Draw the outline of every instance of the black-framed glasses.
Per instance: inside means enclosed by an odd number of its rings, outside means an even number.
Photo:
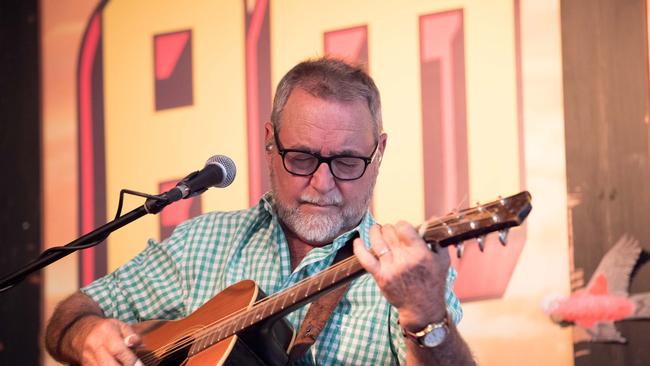
[[[373,152],[369,157],[365,157],[346,155],[337,155],[324,157],[317,153],[313,153],[305,151],[292,149],[284,149],[279,141],[277,131],[274,131],[274,135],[275,143],[278,149],[278,154],[281,155],[284,167],[286,171],[294,175],[301,176],[311,176],[319,167],[323,163],[327,164],[332,174],[336,179],[344,181],[356,180],[363,176],[368,166],[375,159],[379,141],[375,145]]]

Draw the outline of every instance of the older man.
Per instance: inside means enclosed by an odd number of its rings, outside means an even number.
[[[319,59],[298,64],[281,80],[275,95],[271,122],[266,124],[266,159],[270,169],[271,191],[262,197],[258,205],[244,211],[208,213],[179,225],[171,237],[160,244],[151,241],[145,251],[110,275],[96,281],[59,305],[48,327],[46,341],[49,351],[59,360],[93,365],[134,364],[138,361],[131,349],[142,341],[132,324],[149,319],[175,319],[187,316],[223,289],[243,279],[252,279],[268,294],[276,293],[322,270],[331,264],[338,250],[356,235],[353,252],[368,273],[353,281],[314,344],[295,364],[344,364],[373,365],[398,363],[444,365],[473,364],[470,352],[455,327],[461,316],[460,306],[451,289],[454,276],[446,251],[431,252],[412,226],[406,223],[378,226],[367,211],[387,140],[382,128],[379,93],[372,79],[360,69],[332,59]],[[307,312],[305,306],[286,317],[295,328],[299,327]]]

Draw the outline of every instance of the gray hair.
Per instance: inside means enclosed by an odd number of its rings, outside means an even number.
[[[319,58],[319,59],[303,61],[292,68],[282,79],[279,83],[274,98],[271,119],[274,128],[279,129],[281,114],[293,89],[297,86],[316,97],[324,99],[332,99],[345,102],[361,100],[367,103],[373,122],[373,129],[376,135],[383,131],[382,123],[380,94],[373,80],[360,66],[348,64],[341,60],[330,58]]]

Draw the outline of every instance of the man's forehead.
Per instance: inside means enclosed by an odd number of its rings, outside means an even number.
[[[330,129],[326,128],[315,128],[307,124],[303,124],[296,126],[286,126],[287,128],[280,132],[278,137],[281,141],[283,148],[301,150],[332,155],[366,155],[373,146],[375,142],[370,128],[361,130],[350,130],[335,128]]]

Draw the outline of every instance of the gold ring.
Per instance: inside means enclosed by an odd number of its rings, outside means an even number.
[[[384,255],[388,253],[389,251],[390,253],[390,249],[388,249],[387,247],[385,248],[378,253],[376,253],[376,257],[379,258]]]

